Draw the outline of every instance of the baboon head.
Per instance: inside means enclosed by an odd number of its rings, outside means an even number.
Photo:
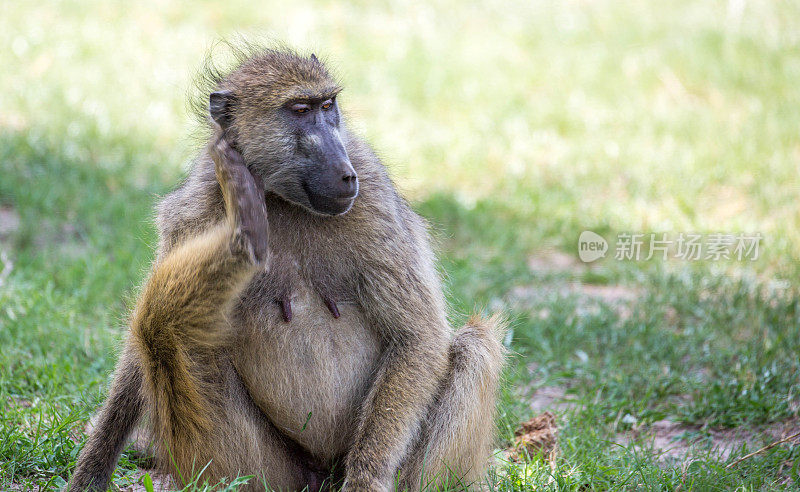
[[[267,191],[317,214],[336,215],[345,213],[351,208],[359,189],[357,176],[348,156],[342,137],[341,117],[336,98],[341,89],[314,55],[308,58],[286,52],[266,51],[246,60],[218,83],[216,91],[210,94],[209,103],[210,116],[224,129],[233,144],[242,154],[250,170],[261,177]]]

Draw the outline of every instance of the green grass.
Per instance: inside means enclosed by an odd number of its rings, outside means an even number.
[[[413,206],[433,223],[455,323],[476,307],[505,310],[513,321],[512,357],[498,417],[502,447],[510,443],[516,425],[539,411],[528,404],[537,387],[562,387],[571,405],[558,409],[560,455],[553,466],[537,456],[518,464],[500,464],[493,472],[499,490],[769,490],[797,486],[800,451],[795,442],[780,445],[728,469],[725,465],[773,440],[776,426],[798,427],[800,400],[800,177],[800,4],[788,2],[726,2],[557,2],[517,1],[402,3],[173,2],[106,2],[86,1],[18,2],[4,6],[0,30],[0,217],[18,217],[20,226],[0,234],[0,249],[13,266],[0,285],[0,488],[57,489],[68,479],[84,437],[84,424],[104,396],[131,301],[153,256],[152,207],[157,197],[175,185],[196,148],[184,102],[192,74],[215,39],[240,32],[280,39],[328,58],[347,88],[341,100],[355,128],[375,145]],[[761,232],[765,239],[756,262],[614,261],[613,255],[588,267],[576,260],[577,236],[587,229],[611,239],[621,232]],[[660,419],[679,423],[698,443],[684,459],[666,460],[641,437]],[[702,444],[727,428],[748,431],[748,442],[725,456]],[[634,299],[622,305],[593,296],[575,284],[624,288]],[[124,455],[114,476],[117,487],[139,480],[133,455]],[[572,256],[563,267],[542,270],[535,259]]]

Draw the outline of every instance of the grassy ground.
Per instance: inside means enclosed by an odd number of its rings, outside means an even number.
[[[377,146],[413,206],[433,223],[456,323],[476,306],[505,310],[513,321],[512,358],[500,409],[501,448],[510,445],[517,424],[548,408],[558,416],[560,454],[550,462],[536,455],[519,463],[500,462],[493,474],[497,490],[767,490],[797,486],[800,449],[792,440],[726,469],[736,459],[797,429],[800,400],[800,200],[800,4],[739,0],[724,2],[590,2],[488,1],[475,6],[456,2],[301,3],[273,2],[103,2],[90,0],[7,4],[0,22],[0,262],[0,424],[0,489],[55,489],[66,483],[84,436],[83,425],[103,397],[131,298],[151,261],[155,237],[150,215],[155,198],[176,183],[194,150],[183,95],[211,40],[235,32],[266,34],[328,57],[347,88],[341,100],[356,128]],[[610,256],[588,267],[577,260],[577,236],[590,229],[611,240],[620,232],[759,232],[765,237],[757,262],[616,261]],[[125,454],[114,476],[117,487],[139,481],[134,461]]]

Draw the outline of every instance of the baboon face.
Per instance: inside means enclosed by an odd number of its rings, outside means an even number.
[[[284,199],[317,214],[338,215],[349,211],[357,196],[359,188],[357,175],[350,161],[342,138],[340,124],[341,117],[336,99],[339,89],[325,80],[314,83],[293,81],[253,81],[258,74],[249,74],[237,89],[214,92],[210,96],[210,114],[225,129],[230,130],[237,145],[251,171],[260,175],[267,191],[275,193]]]
[[[286,198],[320,214],[335,215],[345,213],[350,209],[358,193],[359,188],[356,173],[349,159],[340,134],[340,116],[335,96],[324,98],[288,100],[278,111],[288,133],[293,136],[294,146],[292,159],[297,170],[299,182],[303,192],[302,196]]]

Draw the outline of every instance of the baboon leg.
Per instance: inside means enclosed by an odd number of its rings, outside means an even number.
[[[266,263],[268,226],[262,185],[248,171],[240,154],[221,136],[209,147],[225,203],[227,219],[179,245],[156,263],[139,299],[131,320],[131,329],[125,352],[119,362],[110,394],[103,407],[95,429],[80,457],[70,490],[105,490],[118,457],[146,407],[151,421],[157,456],[161,464],[174,463],[174,469],[182,471],[207,449],[206,443],[215,435],[215,427],[229,416],[215,411],[230,384],[220,378],[219,367],[228,360],[222,354],[231,334],[227,314],[232,304],[254,273]]]
[[[213,485],[223,478],[232,479],[239,475],[256,475],[247,487],[262,491],[265,485],[279,489],[319,488],[324,475],[297,445],[281,435],[255,405],[231,363],[230,341],[234,333],[227,315],[231,306],[254,273],[266,263],[268,226],[262,185],[247,169],[241,156],[223,137],[212,146],[215,169],[225,202],[227,220],[173,248],[156,266],[146,285],[132,322],[131,337],[143,363],[143,388],[147,398],[158,462],[180,482],[187,483],[197,478],[201,484],[206,481]]]
[[[128,449],[140,468],[147,469],[152,469],[155,465],[155,450],[153,444],[153,436],[151,431],[146,422],[142,421],[133,429],[128,439]],[[97,412],[91,418],[87,424],[85,430],[88,436],[94,434],[101,420],[102,412]]]
[[[224,319],[224,308],[238,292],[254,269],[246,254],[236,247],[237,233],[228,223],[222,223],[207,232],[182,245],[157,264],[145,288],[133,317],[129,338],[116,370],[110,392],[96,420],[96,424],[79,458],[76,470],[69,487],[73,491],[105,491],[119,456],[147,407],[154,424],[156,443],[183,449],[184,440],[200,442],[200,435],[180,431],[188,428],[198,432],[209,428],[198,424],[207,422],[205,415],[207,395],[219,390],[213,386],[203,386],[197,364],[209,361],[197,359],[212,352],[225,338],[224,330],[220,329]],[[164,424],[170,415],[181,415],[179,428],[167,428]]]
[[[417,490],[449,490],[480,489],[493,444],[496,395],[506,352],[499,341],[505,326],[499,318],[481,319],[474,316],[468,324],[457,331],[450,346],[450,369],[446,380],[427,416],[417,442],[412,453],[401,469],[401,489]]]
[[[121,357],[109,395],[100,411],[94,419],[92,432],[78,459],[78,465],[67,490],[76,491],[105,491],[118,458],[129,438],[130,434],[141,418],[145,402],[141,392],[142,380],[142,372],[134,359],[130,356],[130,346],[125,351]]]
[[[203,388],[194,369],[193,353],[204,354],[224,340],[225,334],[217,326],[225,318],[222,309],[238,291],[249,276],[253,268],[246,255],[233,253],[237,233],[225,222],[178,248],[157,264],[146,286],[135,313],[125,351],[119,361],[109,395],[100,411],[90,437],[80,456],[69,490],[105,490],[119,456],[147,406],[155,422],[164,422],[171,412],[183,415],[183,427],[200,430],[197,421],[204,422],[205,394],[216,390],[212,387]],[[162,425],[157,425],[156,442],[179,443],[189,434],[173,434]]]
[[[175,248],[157,264],[146,285],[132,320],[131,342],[142,368],[142,388],[156,452],[158,467],[170,472],[179,484],[191,482],[199,475],[199,483],[207,481],[212,485],[225,478],[229,481],[239,475],[257,474],[247,487],[256,490],[264,490],[264,482],[275,489],[299,489],[322,481],[311,461],[289,441],[280,435],[254,404],[230,361],[227,342],[231,334],[225,306],[235,299],[256,268],[236,243],[236,230],[224,222]]]
[[[319,490],[328,475],[298,445],[281,434],[256,406],[231,363],[226,361],[219,364],[218,385],[221,392],[218,399],[204,412],[213,424],[196,442],[183,442],[184,452],[170,453],[162,459],[174,460],[165,467],[173,473],[176,483],[188,483],[203,472],[198,481],[201,486],[205,482],[214,485],[223,479],[228,483],[237,476],[254,475],[245,486],[238,488],[242,491],[287,490],[302,490],[307,486],[310,491]],[[179,422],[164,423],[169,427],[181,426]],[[185,452],[188,447],[192,453]]]

